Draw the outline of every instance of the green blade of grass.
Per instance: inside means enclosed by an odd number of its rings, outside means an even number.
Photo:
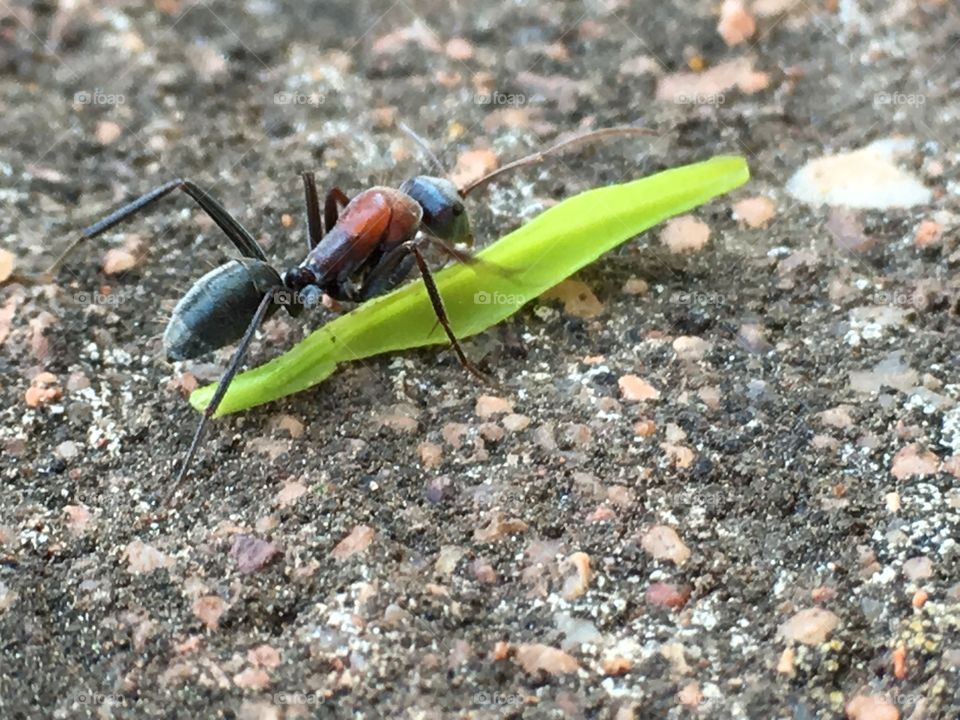
[[[611,249],[669,217],[687,211],[748,181],[750,173],[744,158],[735,156],[719,156],[706,161],[676,168],[634,181],[590,190],[563,201],[477,254],[484,262],[472,265],[454,264],[435,275],[455,335],[463,339],[491,327]],[[218,409],[217,416],[253,407],[300,391],[321,382],[334,372],[338,364],[394,351],[448,342],[435,317],[422,281],[417,281],[363,304],[352,311],[327,323],[282,356],[236,377]],[[216,388],[213,384],[194,390],[189,401],[198,410],[205,408]]]

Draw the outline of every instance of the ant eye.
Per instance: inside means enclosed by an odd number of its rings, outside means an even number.
[[[452,206],[452,211],[454,216],[458,216],[463,213],[465,209],[462,203],[458,202]]]

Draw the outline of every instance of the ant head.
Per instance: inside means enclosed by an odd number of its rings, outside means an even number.
[[[317,282],[317,278],[312,270],[301,265],[289,269],[285,272],[282,278],[283,285],[289,290],[298,291]]]
[[[473,235],[468,215],[458,188],[451,181],[444,178],[421,175],[409,179],[400,186],[400,191],[414,199],[423,209],[422,223],[429,232],[441,239],[454,244],[461,243],[472,245]]]
[[[301,265],[289,269],[283,274],[282,281],[284,288],[291,293],[278,293],[278,301],[295,315],[299,314],[300,310],[304,307],[310,308],[316,306],[321,300],[323,293],[317,284],[318,280],[314,272],[309,268]]]

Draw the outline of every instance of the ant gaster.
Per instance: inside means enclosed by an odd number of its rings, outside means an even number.
[[[461,364],[475,376],[486,379],[468,360],[450,326],[442,300],[422,252],[422,245],[433,244],[461,263],[480,262],[455,246],[472,244],[472,230],[463,200],[474,190],[506,172],[541,161],[572,145],[612,135],[655,133],[639,127],[613,127],[585,133],[508,164],[461,188],[444,177],[418,175],[407,180],[397,189],[377,185],[350,198],[336,186],[326,194],[322,215],[314,173],[302,172],[306,208],[308,253],[302,262],[280,274],[252,235],[211,196],[190,180],[174,179],[152,190],[81,231],[80,235],[57,259],[45,275],[48,279],[77,245],[101,235],[177,189],[187,193],[227,236],[243,257],[224,263],[199,279],[176,305],[162,339],[169,360],[191,359],[240,340],[237,347],[197,427],[168,499],[185,477],[200,444],[208,420],[214,414],[240,366],[259,325],[281,307],[294,316],[320,303],[324,293],[335,300],[359,303],[398,287],[417,264],[435,313]],[[442,166],[421,137],[402,126],[427,153],[442,172]]]

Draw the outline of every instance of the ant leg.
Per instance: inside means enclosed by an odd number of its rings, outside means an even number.
[[[430,300],[439,323],[443,328],[462,366],[473,375],[486,384],[491,384],[490,378],[474,366],[468,359],[450,326],[444,305],[430,269],[424,258],[422,253],[416,242],[408,241],[399,247],[407,249],[413,255],[426,287]]]
[[[96,223],[83,229],[79,237],[66,248],[48,269],[46,274],[51,276],[74,249],[83,242],[97,237],[177,189],[182,190],[195,200],[201,208],[227,236],[242,255],[268,262],[267,256],[252,235],[215,200],[192,181],[181,179],[175,179],[164,184],[130,202]]]
[[[198,449],[209,419],[214,415],[228,388],[239,369],[257,329],[266,317],[271,306],[275,301],[278,288],[273,288],[265,294],[253,316],[247,329],[232,357],[230,362],[200,420],[195,432],[190,446],[172,487],[165,496],[164,504],[168,504],[186,476]]]
[[[314,173],[310,172],[302,172],[302,178],[304,186],[307,215],[308,243],[308,250],[312,250],[320,241],[324,234],[324,226],[321,219],[320,213],[319,202]]]
[[[325,215],[325,225],[328,232],[336,225],[339,215],[339,207],[344,207],[349,204],[350,200],[344,192],[338,187],[334,187],[328,191],[325,200],[324,217]]]
[[[471,265],[483,262],[473,254],[467,251],[462,251],[451,245],[446,241],[436,236],[424,233],[424,239],[436,247],[455,260],[466,265]]]
[[[364,281],[356,295],[356,301],[361,302],[380,295],[399,286],[409,275],[410,271],[415,263],[415,257],[405,245],[400,245],[383,257],[371,271]]]
[[[474,267],[481,266],[492,270],[504,277],[508,277],[517,273],[517,270],[505,268],[500,265],[481,258],[468,251],[461,250],[451,245],[446,241],[431,234],[425,232],[421,229],[423,240],[435,246],[456,261],[466,265]]]

